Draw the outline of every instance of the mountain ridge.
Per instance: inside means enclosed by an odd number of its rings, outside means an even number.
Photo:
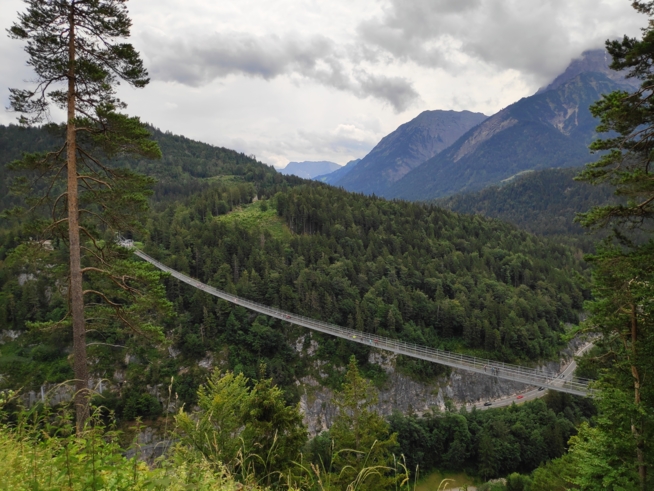
[[[587,108],[600,98],[602,94],[618,89],[629,89],[628,85],[618,83],[599,72],[582,72],[559,86],[521,99],[500,111],[469,131],[447,149],[417,167],[383,193],[384,197],[414,200],[428,200],[463,192],[475,191],[523,171],[547,168],[580,166],[594,159],[586,148],[595,136],[596,121]]]
[[[588,231],[574,221],[577,213],[584,212],[595,206],[614,201],[616,198],[609,186],[593,186],[585,182],[574,181],[574,177],[581,171],[581,166],[580,167],[554,168],[531,171],[515,176],[497,185],[493,185],[476,192],[459,194],[435,200],[434,204],[459,213],[480,215],[512,223],[524,230],[542,236],[586,236],[590,241],[595,240],[587,235]]]
[[[358,158],[348,162],[343,166],[328,174],[325,174],[314,177],[313,180],[321,182],[332,185],[336,183],[352,170],[362,159]]]
[[[573,59],[564,71],[555,78],[552,82],[538,90],[536,94],[555,89],[561,86],[581,73],[588,72],[596,72],[605,74],[610,79],[617,83],[627,85],[634,89],[638,88],[639,84],[638,80],[633,78],[627,78],[625,72],[621,72],[610,69],[611,57],[605,49],[585,50],[580,57]]]
[[[460,136],[487,118],[484,114],[467,111],[452,111],[435,110],[425,111],[410,121],[401,125],[394,131],[387,135],[357,164],[355,168],[333,184],[349,191],[371,194],[381,194],[386,189],[424,161],[432,157],[451,145]]]
[[[295,175],[306,179],[310,179],[333,172],[343,167],[334,162],[328,161],[303,161],[301,162],[289,162],[285,168],[277,170],[282,174],[287,175]]]

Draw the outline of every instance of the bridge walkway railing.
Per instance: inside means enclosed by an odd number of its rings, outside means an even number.
[[[588,385],[591,380],[572,376],[553,375],[537,369],[495,361],[423,346],[351,329],[309,318],[254,302],[217,289],[192,278],[165,265],[139,250],[134,249],[134,254],[190,286],[232,303],[269,316],[316,331],[335,336],[355,342],[395,353],[444,365],[526,384],[531,386],[544,387],[563,392],[584,396],[592,395]]]

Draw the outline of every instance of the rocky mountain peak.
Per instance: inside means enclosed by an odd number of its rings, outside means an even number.
[[[627,85],[635,89],[639,86],[638,81],[631,78],[626,78],[624,72],[617,72],[610,69],[611,57],[604,48],[584,51],[580,57],[572,60],[564,72],[559,75],[548,85],[539,89],[537,93],[540,93],[556,89],[583,73],[596,72],[603,74],[616,83]]]

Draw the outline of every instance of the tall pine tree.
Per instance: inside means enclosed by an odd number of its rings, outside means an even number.
[[[119,113],[126,105],[116,97],[115,88],[121,80],[136,88],[144,87],[149,80],[141,59],[132,45],[121,41],[129,36],[131,24],[124,0],[26,0],[27,9],[9,30],[11,38],[25,41],[29,64],[36,74],[35,86],[28,89],[10,89],[10,106],[21,115],[20,122],[27,125],[50,120],[49,110],[52,104],[66,113],[66,122],[64,126],[49,125],[62,136],[63,144],[51,152],[25,155],[11,166],[22,173],[16,184],[28,194],[29,211],[39,218],[33,232],[43,240],[60,237],[68,244],[68,290],[70,313],[62,323],[72,324],[76,391],[75,402],[79,432],[88,418],[89,378],[86,349],[85,302],[109,311],[133,330],[144,329],[156,334],[154,327],[137,319],[150,307],[142,299],[147,286],[153,287],[157,279],[144,269],[126,267],[125,255],[108,240],[114,232],[137,228],[139,214],[146,209],[152,180],[125,169],[108,165],[112,157],[127,153],[153,158],[160,158],[160,150],[138,119]],[[127,307],[125,295],[141,299],[134,308]],[[116,287],[120,292],[112,294],[96,286],[103,283],[110,288]],[[43,208],[48,209],[49,223],[43,223]]]
[[[633,1],[633,7],[650,18],[641,39],[625,37],[621,40],[607,41],[606,46],[613,59],[611,69],[627,71],[627,76],[641,80],[640,88],[632,93],[617,91],[606,95],[591,107],[592,114],[601,120],[597,131],[608,135],[594,142],[590,149],[603,153],[598,161],[587,166],[577,179],[596,184],[609,184],[614,186],[616,194],[625,198],[624,202],[596,207],[579,216],[582,224],[589,227],[613,229],[614,243],[607,242],[591,260],[594,265],[594,302],[589,305],[592,316],[589,322],[590,330],[604,334],[599,344],[607,351],[603,358],[606,368],[600,380],[598,431],[584,430],[571,451],[579,458],[579,472],[574,481],[583,489],[601,487],[605,489],[651,489],[652,479],[647,470],[654,464],[654,420],[651,409],[654,404],[654,389],[651,380],[654,375],[654,327],[652,298],[654,294],[654,238],[652,229],[654,214],[654,96],[652,89],[654,80],[654,2]],[[612,476],[602,476],[596,471],[598,462],[611,462]]]

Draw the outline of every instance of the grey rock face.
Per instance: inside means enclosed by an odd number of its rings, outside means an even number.
[[[457,406],[479,402],[484,400],[508,397],[530,388],[524,384],[476,373],[454,369],[449,376],[443,377],[430,384],[415,381],[407,376],[397,372],[395,368],[395,356],[378,351],[371,353],[369,361],[380,365],[387,371],[389,379],[379,393],[379,401],[375,409],[380,414],[387,416],[396,411],[406,414],[422,415],[435,409],[444,410],[446,398]],[[329,429],[336,415],[336,408],[333,402],[334,393],[331,389],[323,387],[314,377],[305,377],[298,381],[303,390],[300,402],[300,408],[304,416],[304,421],[311,436],[318,434]],[[540,366],[540,370],[549,374],[557,374],[571,358],[579,344],[575,340],[562,354],[562,361],[549,362]]]
[[[624,73],[611,70],[609,66],[613,60],[605,49],[587,50],[578,58],[572,60],[566,70],[555,78],[548,86],[540,88],[537,93],[553,90],[563,85],[577,76],[582,73],[589,72],[595,72],[602,73],[615,82],[628,85],[634,89],[638,88],[639,83],[637,79],[627,79]]]

